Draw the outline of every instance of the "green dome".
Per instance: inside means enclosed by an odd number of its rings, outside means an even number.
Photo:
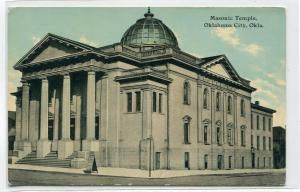
[[[120,42],[124,45],[132,46],[136,47],[145,46],[169,46],[173,47],[178,48],[178,43],[174,33],[160,20],[152,17],[155,15],[151,13],[149,8],[148,12],[144,14],[145,18],[140,19],[136,21],[136,23],[131,26],[124,34]]]

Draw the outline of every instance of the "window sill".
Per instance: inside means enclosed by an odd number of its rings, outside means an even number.
[[[183,144],[188,145],[192,144],[189,142],[184,142]]]

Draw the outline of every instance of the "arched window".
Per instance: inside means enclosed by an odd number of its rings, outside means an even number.
[[[183,101],[184,99],[184,104],[190,104],[190,99],[191,101],[190,96],[191,89],[190,91],[190,85],[188,81],[185,81],[184,84],[184,91],[183,95],[184,93]]]
[[[220,100],[221,95],[220,92],[217,92],[216,97],[216,111],[220,111],[220,102],[221,98]]]
[[[241,99],[240,106],[241,112],[241,116],[245,116],[245,104],[244,99]]]
[[[228,96],[227,101],[227,113],[230,114],[232,113],[232,97],[230,96]]]
[[[208,96],[209,92],[208,94],[208,90],[209,89],[205,88],[203,94],[203,107],[204,109],[208,109]]]

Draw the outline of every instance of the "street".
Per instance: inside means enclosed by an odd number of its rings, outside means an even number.
[[[285,181],[285,173],[252,173],[217,175],[203,175],[189,176],[170,178],[133,178],[127,177],[105,176],[64,173],[45,172],[37,171],[25,170],[9,169],[8,174],[9,181],[12,186],[41,186],[45,185],[52,186],[110,186],[114,185],[121,186],[188,186],[277,186],[284,185]]]

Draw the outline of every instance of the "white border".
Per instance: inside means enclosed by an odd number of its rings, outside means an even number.
[[[298,59],[299,51],[298,45],[299,41],[298,34],[299,19],[298,14],[299,6],[297,0],[220,0],[175,0],[171,1],[163,0],[144,0],[146,1],[137,0],[127,1],[123,0],[81,1],[24,1],[0,0],[0,49],[2,54],[0,54],[0,86],[2,89],[2,94],[0,94],[1,107],[0,110],[0,119],[2,131],[0,135],[0,149],[1,154],[0,165],[0,177],[2,180],[0,183],[0,191],[16,191],[25,190],[29,191],[38,190],[61,190],[93,190],[97,189],[106,190],[128,191],[131,189],[145,189],[162,191],[162,187],[128,187],[124,188],[106,187],[74,187],[20,187],[8,188],[7,175],[7,65],[7,44],[6,40],[7,26],[7,6],[12,7],[96,7],[145,7],[149,6],[170,7],[212,7],[216,6],[227,7],[245,7],[249,6],[256,7],[268,6],[275,7],[286,7],[287,29],[287,56],[286,60],[287,66],[287,118],[287,169],[286,186],[279,188],[242,188],[238,187],[232,188],[213,188],[214,190],[235,191],[300,191],[299,169],[300,170],[299,164],[300,160],[299,145],[300,131],[299,121],[300,117],[299,112],[300,105],[298,100],[299,96],[299,57]],[[179,189],[183,190],[194,189],[211,190],[211,188],[203,187],[182,187],[170,188],[166,189]]]

